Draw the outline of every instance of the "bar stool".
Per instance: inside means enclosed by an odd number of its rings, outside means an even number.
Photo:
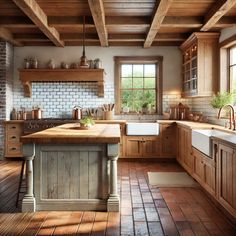
[[[22,192],[21,191],[22,184],[23,178],[23,177],[25,170],[26,162],[23,158],[21,167],[20,178],[18,188],[16,202],[16,204],[15,204],[17,208],[18,206],[19,197],[20,193],[24,193]]]

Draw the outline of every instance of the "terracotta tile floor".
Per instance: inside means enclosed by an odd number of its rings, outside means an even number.
[[[0,214],[0,235],[107,235],[112,236],[121,235],[125,236],[132,235],[142,236],[149,235],[155,236],[162,235],[222,235],[236,235],[235,228],[228,222],[223,214],[215,207],[204,193],[200,189],[192,188],[150,188],[147,182],[147,171],[183,171],[181,167],[175,163],[121,162],[118,164],[119,189],[121,200],[121,209],[120,213],[95,212],[53,212],[21,213],[17,213],[19,210],[14,207],[16,196],[16,191],[20,168],[20,163],[15,161],[0,161],[0,208],[1,212],[6,212]]]

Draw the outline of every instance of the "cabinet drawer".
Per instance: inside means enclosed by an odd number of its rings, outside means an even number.
[[[7,133],[12,132],[10,133],[14,132],[15,134],[18,133],[16,134],[21,134],[22,130],[22,129],[21,125],[17,124],[8,124],[7,123],[6,128]]]
[[[14,143],[10,143],[10,142],[6,145],[6,149],[5,156],[10,157],[19,157],[23,156],[22,149],[22,145],[18,143],[19,144]]]
[[[19,143],[20,141],[20,135],[18,134],[16,134],[12,132],[11,132],[7,134],[6,139],[7,142],[15,142]]]

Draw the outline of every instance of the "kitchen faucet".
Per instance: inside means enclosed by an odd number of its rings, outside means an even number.
[[[232,123],[233,125],[233,129],[234,131],[236,127],[234,126],[236,126],[235,123],[235,117],[234,113],[235,113],[233,106],[229,104],[222,106],[219,111],[218,115],[218,119],[220,119],[220,115],[223,108],[228,107],[230,108],[230,113],[229,120],[230,124],[229,129],[232,129]]]

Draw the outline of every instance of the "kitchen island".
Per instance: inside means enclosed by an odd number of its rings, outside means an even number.
[[[24,197],[22,203],[22,212],[30,212],[44,210],[96,210],[119,211],[119,197],[117,191],[117,162],[119,150],[120,134],[120,128],[118,124],[97,124],[87,130],[79,128],[79,124],[65,124],[56,127],[21,137],[23,144],[24,157],[26,161],[27,183],[27,192]]]

